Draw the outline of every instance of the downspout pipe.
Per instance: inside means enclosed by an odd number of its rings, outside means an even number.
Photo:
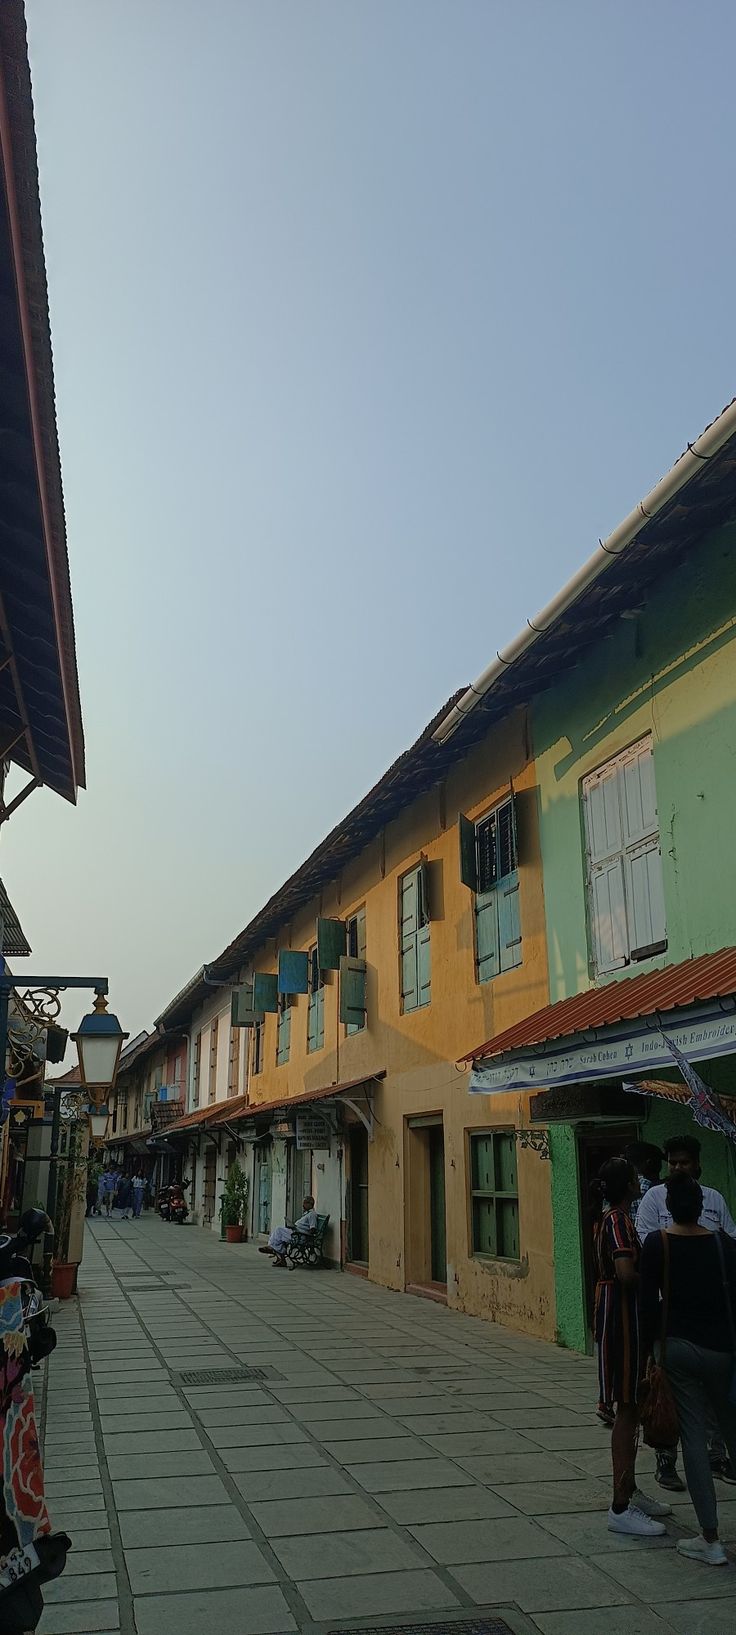
[[[736,398],[712,424],[686,451],[671,469],[604,542],[600,541],[595,552],[545,608],[528,622],[524,629],[486,668],[435,730],[433,740],[440,744],[445,743],[501,676],[517,661],[539,636],[551,628],[555,623],[606,570],[612,558],[621,556],[637,537],[643,525],[657,514],[736,433]]]

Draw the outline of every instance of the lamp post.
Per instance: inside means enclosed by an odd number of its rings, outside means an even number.
[[[42,1024],[44,1019],[44,998],[57,1000],[60,992],[73,989],[88,989],[96,994],[94,1010],[84,1017],[74,1038],[78,1049],[81,1082],[95,1105],[105,1102],[114,1087],[122,1046],[129,1035],[123,1031],[117,1017],[107,1011],[108,978],[104,977],[45,976],[37,977],[16,977],[7,971],[4,959],[0,955],[0,1081],[2,1098],[5,1092],[9,1005],[12,992],[22,991],[26,1009],[33,996],[37,996],[35,1011]],[[56,1213],[58,1152],[61,1118],[62,1088],[57,1085],[54,1090],[46,1211],[52,1221]]]

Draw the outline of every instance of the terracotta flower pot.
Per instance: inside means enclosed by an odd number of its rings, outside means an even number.
[[[75,1263],[54,1262],[52,1267],[51,1282],[51,1291],[52,1297],[60,1299],[67,1299],[73,1296],[76,1290],[78,1267]]]
[[[226,1242],[231,1243],[241,1243],[243,1240],[243,1229],[242,1225],[226,1225],[225,1232]]]

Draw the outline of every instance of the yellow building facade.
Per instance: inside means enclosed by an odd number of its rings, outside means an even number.
[[[206,1223],[218,1226],[216,1196],[232,1154],[232,1131],[241,1134],[240,1160],[252,1180],[252,1229],[257,1236],[299,1215],[306,1191],[329,1217],[328,1258],[387,1287],[427,1294],[452,1306],[551,1339],[555,1334],[549,1164],[528,1135],[528,1096],[470,1096],[469,1077],[460,1060],[474,1045],[548,1002],[547,951],[539,846],[536,785],[524,710],[495,725],[463,759],[452,758],[432,785],[408,799],[363,847],[351,844],[351,817],[335,832],[346,860],[296,911],[269,919],[269,931],[234,974],[236,983],[269,976],[273,993],[283,952],[307,955],[310,992],[290,996],[245,1029],[230,1030],[223,989],[204,994],[190,1016],[190,1116],[184,1123],[195,1173],[194,1211]],[[364,1013],[351,1023],[340,1020],[341,989],[351,973],[315,967],[316,923],[342,924],[348,956],[365,969]],[[481,893],[462,880],[461,825],[471,840],[513,901],[513,935],[505,958],[499,947],[496,887]],[[331,1123],[329,1147],[299,1147],[300,1116],[311,1107]],[[379,807],[392,782],[389,773],[370,797]],[[490,913],[495,930],[490,949],[480,916]],[[211,1039],[216,1017],[218,1064],[211,1065]],[[224,1052],[237,1072],[219,1073]],[[243,1031],[248,1043],[241,1062],[237,1046]]]

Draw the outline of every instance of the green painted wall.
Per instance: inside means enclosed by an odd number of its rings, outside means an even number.
[[[584,1352],[587,1342],[586,1327],[581,1295],[583,1286],[583,1264],[578,1193],[578,1166],[575,1131],[571,1125],[550,1125],[549,1136],[552,1171],[552,1194],[557,1330],[558,1343]]]
[[[736,844],[734,840],[734,794],[736,790],[736,526],[730,525],[707,538],[648,595],[646,607],[633,619],[620,620],[613,632],[535,702],[531,720],[538,784],[551,1002],[587,988],[593,980],[588,951],[580,790],[582,778],[644,735],[652,735],[662,851],[668,942],[667,954],[619,972],[622,977],[736,944]],[[552,1187],[558,1336],[562,1343],[582,1350],[586,1344],[575,1131],[570,1125],[551,1129]],[[703,1180],[723,1191],[736,1214],[736,1150],[718,1136],[696,1130],[687,1111],[653,1100],[641,1134],[657,1143],[678,1130],[696,1132],[703,1142]],[[702,1067],[702,1076],[719,1089],[736,1089],[736,1062],[732,1059]]]
[[[620,620],[612,635],[589,653],[533,705],[532,726],[538,782],[551,1001],[587,988],[590,981],[586,923],[580,793],[580,779],[639,738],[652,734],[661,837],[669,951],[650,964],[674,963],[736,942],[736,846],[734,842],[734,793],[736,778],[736,526],[728,525],[699,546],[696,560],[680,565],[650,595],[645,610],[633,619]]]

